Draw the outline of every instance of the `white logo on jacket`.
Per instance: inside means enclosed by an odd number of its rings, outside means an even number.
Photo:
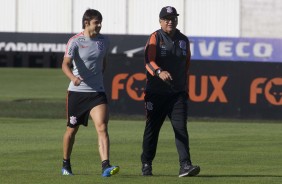
[[[153,103],[151,102],[146,102],[146,109],[149,110],[153,110]]]

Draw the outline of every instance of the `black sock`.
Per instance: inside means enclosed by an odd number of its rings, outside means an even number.
[[[109,165],[110,167],[110,161],[109,160],[106,160],[102,161],[101,165],[102,163],[102,168],[103,170],[107,168]]]
[[[70,159],[63,159],[63,167],[66,166],[70,166]]]

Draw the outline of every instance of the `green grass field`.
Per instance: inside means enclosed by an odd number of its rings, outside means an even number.
[[[88,128],[81,127],[78,133],[72,157],[73,172],[77,175],[72,177],[62,176],[60,172],[62,159],[62,138],[65,130],[64,109],[64,102],[68,80],[62,73],[60,69],[20,69],[0,68],[0,163],[0,184],[58,183],[62,184],[81,183],[118,183],[139,184],[186,183],[209,184],[280,184],[282,180],[282,160],[281,156],[282,134],[282,123],[271,121],[214,120],[190,120],[188,125],[189,131],[191,152],[193,163],[201,165],[201,173],[198,177],[178,178],[179,165],[172,128],[169,122],[165,122],[160,135],[158,148],[156,157],[153,163],[153,177],[141,177],[140,158],[144,121],[111,119],[109,123],[109,130],[111,142],[111,163],[120,165],[121,169],[119,174],[110,178],[102,178],[95,128],[90,123]]]
[[[157,154],[153,166],[154,177],[141,177],[140,160],[141,146],[144,122],[140,121],[123,121],[111,120],[109,126],[109,130],[111,141],[111,158],[112,164],[118,164],[121,168],[120,173],[110,178],[102,178],[100,162],[97,146],[96,132],[93,126],[81,127],[77,137],[72,158],[73,171],[76,175],[72,177],[60,175],[62,155],[62,138],[65,128],[65,121],[61,119],[32,119],[0,118],[0,141],[1,145],[0,154],[0,169],[1,183],[5,184],[22,183],[58,183],[62,184],[79,183],[134,183],[138,184],[149,183],[159,184],[163,183],[232,184],[242,183],[247,184],[263,184],[267,183],[276,184],[281,183],[282,175],[281,146],[282,134],[281,135],[282,124],[274,123],[257,123],[223,122],[219,123],[199,122],[190,122],[189,127],[192,157],[195,164],[200,164],[202,171],[198,177],[178,178],[178,161],[172,129],[169,123],[165,122],[160,135]]]
[[[67,78],[60,69],[39,69],[17,68],[0,68],[0,85],[1,83],[0,92],[0,117],[7,117],[38,118],[65,118],[65,113],[64,109],[65,107],[65,101],[66,93],[69,82]]]

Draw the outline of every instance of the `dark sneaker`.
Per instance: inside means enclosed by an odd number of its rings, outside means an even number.
[[[198,175],[200,172],[200,167],[198,166],[196,166],[185,164],[181,166],[180,169],[179,173],[179,177],[194,176]]]
[[[62,170],[60,171],[62,171],[62,175],[68,175],[72,176],[73,174],[71,168],[71,166],[63,166]]]
[[[105,177],[109,177],[118,173],[119,171],[119,166],[110,166],[108,167],[102,171],[102,176]]]
[[[145,176],[152,176],[153,175],[152,172],[152,164],[150,163],[143,163],[142,166],[142,175]]]

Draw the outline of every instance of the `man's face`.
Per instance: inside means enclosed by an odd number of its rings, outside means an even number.
[[[161,18],[160,21],[161,29],[162,27],[163,31],[167,33],[171,33],[171,32],[175,31],[178,24],[178,20],[177,16],[166,16],[168,17]]]
[[[98,34],[100,32],[102,25],[102,21],[97,19],[93,19],[88,23],[86,23],[85,29],[86,29],[90,32],[94,34]]]

